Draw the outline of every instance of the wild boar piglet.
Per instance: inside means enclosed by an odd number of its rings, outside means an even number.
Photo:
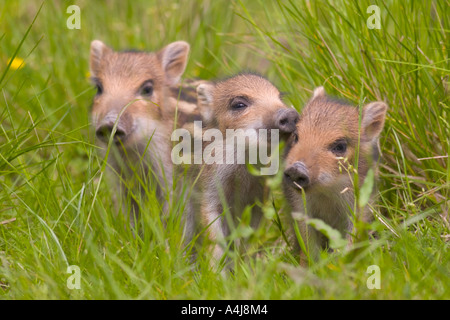
[[[173,164],[170,157],[171,145],[170,135],[174,127],[174,119],[186,119],[186,115],[195,113],[197,108],[195,87],[180,88],[179,81],[184,72],[187,63],[190,45],[183,41],[173,42],[156,52],[123,51],[119,52],[113,50],[97,39],[91,43],[90,58],[90,67],[91,79],[98,90],[92,102],[91,121],[95,131],[97,144],[105,151],[113,132],[111,151],[108,160],[111,168],[117,171],[127,186],[122,190],[145,193],[138,182],[153,186],[157,196],[163,206],[167,208],[167,195],[172,193]],[[192,217],[186,217],[186,233],[192,233]],[[137,170],[139,177],[135,183],[136,187],[130,187],[130,180]],[[133,213],[138,213],[138,204],[133,200]],[[119,188],[119,181],[115,187]]]
[[[198,97],[198,107],[206,123],[205,129],[216,129],[220,134],[221,140],[216,136],[221,142],[219,147],[217,141],[211,138],[203,144],[203,151],[208,150],[214,142],[216,147],[211,154],[216,160],[204,166],[201,178],[202,188],[202,219],[205,226],[209,226],[209,236],[215,243],[213,255],[216,260],[220,260],[224,252],[225,239],[230,233],[230,222],[235,224],[246,206],[251,206],[258,202],[263,200],[267,191],[264,187],[265,175],[257,176],[250,174],[245,163],[238,161],[245,158],[247,163],[252,156],[261,160],[262,147],[268,147],[268,154],[271,154],[272,148],[278,148],[279,138],[286,139],[294,132],[299,115],[296,110],[287,107],[282,101],[279,90],[269,81],[263,77],[253,74],[240,74],[214,84],[204,84],[197,87]],[[255,205],[252,209],[251,227],[258,226],[262,214],[260,206]],[[230,156],[230,144],[234,153]],[[232,219],[225,218],[228,213]],[[256,166],[261,164],[255,159]],[[244,150],[243,154],[239,154],[239,150]],[[267,174],[276,174],[276,167],[275,171]]]
[[[305,107],[301,114],[296,131],[287,145],[285,157],[285,168],[283,180],[283,185],[287,201],[293,214],[298,213],[307,214],[307,216],[320,219],[332,227],[340,231],[343,236],[348,236],[352,229],[352,210],[354,206],[353,172],[349,172],[348,165],[356,166],[361,186],[370,168],[376,171],[379,153],[378,140],[384,125],[387,106],[384,102],[373,102],[363,106],[361,122],[359,119],[359,109],[344,102],[331,98],[326,95],[323,87],[317,87],[312,98]],[[317,248],[324,248],[328,245],[326,238],[315,230],[301,225],[300,230],[309,235],[308,239]],[[368,219],[370,215],[366,206],[363,218]],[[302,197],[302,189],[305,194],[305,203]],[[354,159],[358,159],[357,166]]]

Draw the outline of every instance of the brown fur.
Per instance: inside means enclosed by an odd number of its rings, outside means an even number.
[[[358,143],[359,127],[359,113],[358,109],[345,103],[327,97],[322,87],[315,89],[313,97],[304,109],[298,122],[296,135],[289,142],[285,158],[285,174],[283,182],[286,196],[293,213],[306,213],[301,194],[302,187],[306,196],[306,212],[308,216],[321,219],[332,227],[338,230],[344,235],[348,235],[352,228],[350,209],[354,207],[354,195],[352,179],[353,173],[348,171],[349,164],[355,167],[354,161]],[[358,172],[360,185],[364,180],[370,167],[375,169],[377,159],[378,137],[383,128],[387,105],[382,102],[375,102],[364,106],[362,113],[359,152]],[[326,247],[327,243],[325,238],[314,230],[310,229],[308,231],[313,243],[319,247]],[[341,152],[343,144],[347,145],[345,152]],[[306,230],[303,225],[300,229]]]
[[[171,147],[170,135],[174,127],[174,119],[178,118],[178,125],[182,125],[184,121],[189,121],[191,116],[197,114],[196,99],[192,93],[195,83],[184,87],[179,86],[179,80],[184,71],[187,61],[189,50],[189,44],[181,41],[172,43],[155,53],[151,52],[115,52],[100,41],[96,40],[91,43],[90,67],[92,79],[98,88],[98,92],[94,99],[92,109],[92,123],[97,135],[97,142],[101,147],[106,148],[115,124],[117,130],[113,140],[113,148],[117,157],[110,155],[108,160],[113,168],[121,173],[122,177],[125,181],[132,175],[131,166],[143,169],[141,173],[142,179],[147,179],[152,175],[156,183],[158,196],[167,210],[167,204],[164,200],[166,194],[171,194],[173,169],[172,162],[170,157]],[[188,240],[192,235],[193,229],[193,217],[186,217],[186,231]],[[140,162],[141,158],[145,159],[141,166]],[[135,203],[135,214],[138,207]]]
[[[281,100],[279,91],[267,80],[259,76],[251,74],[242,74],[213,85],[203,85],[198,88],[199,107],[207,124],[206,128],[215,128],[220,130],[225,140],[226,129],[280,129],[280,123],[278,114],[286,115],[286,123],[283,122],[283,134],[287,134],[295,129],[295,123],[298,119],[298,113],[292,109],[288,109]],[[209,236],[215,243],[213,255],[218,262],[223,254],[224,241],[230,230],[230,226],[226,217],[221,216],[224,211],[229,214],[234,224],[246,206],[251,206],[257,201],[263,201],[265,196],[264,177],[253,176],[248,172],[245,164],[223,164],[213,164],[204,166],[201,179],[203,192],[201,209],[203,225],[209,227]],[[256,227],[262,215],[261,209],[256,205],[252,209],[252,227]],[[246,103],[247,107],[237,111],[231,107],[237,100]],[[221,202],[221,194],[223,194],[226,203]],[[209,144],[204,144],[204,148]]]

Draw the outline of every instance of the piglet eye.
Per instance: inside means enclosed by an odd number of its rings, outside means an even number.
[[[240,110],[245,108],[248,106],[245,103],[241,102],[237,102],[232,105],[232,109],[236,110]]]
[[[340,156],[344,155],[347,150],[347,141],[341,139],[332,144],[330,148],[333,153],[338,156]]]
[[[246,97],[242,96],[238,96],[236,97],[235,97],[231,100],[229,105],[230,105],[231,110],[236,111],[240,111],[248,107],[250,102],[249,101]]]
[[[96,84],[97,95],[101,95],[103,92],[103,88],[101,84]]]
[[[153,83],[150,79],[150,81],[146,81],[141,87],[140,91],[140,95],[145,96],[151,96],[153,93]]]
[[[97,92],[97,93],[95,94],[100,95],[103,93],[103,87],[101,82],[100,79],[96,78],[92,78],[92,80],[96,88]]]

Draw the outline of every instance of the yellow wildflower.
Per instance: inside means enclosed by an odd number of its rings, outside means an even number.
[[[12,61],[11,66],[10,64],[10,69],[15,70],[20,69],[24,67],[25,63],[23,59],[19,57],[15,57]],[[11,61],[11,60],[10,58],[8,61],[8,65]]]

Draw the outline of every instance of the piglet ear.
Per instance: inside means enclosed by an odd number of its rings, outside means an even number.
[[[311,99],[314,99],[318,97],[324,97],[326,94],[325,90],[323,86],[321,86],[316,88],[315,87],[313,94],[313,98]]]
[[[213,83],[203,83],[198,85],[197,90],[197,100],[199,110],[203,120],[207,123],[211,123],[213,120],[213,97],[215,86]]]
[[[165,73],[166,85],[171,86],[175,85],[183,74],[187,64],[190,47],[188,43],[183,41],[178,41],[169,44],[158,52],[158,57]]]
[[[111,49],[105,45],[102,41],[98,40],[95,40],[91,42],[90,51],[90,73],[92,77],[96,77],[100,71],[101,69],[101,62],[110,51],[111,53]]]
[[[363,108],[362,119],[362,127],[363,131],[368,138],[372,140],[378,138],[384,126],[387,109],[387,104],[383,102],[379,101],[377,102],[373,102],[368,104]]]

